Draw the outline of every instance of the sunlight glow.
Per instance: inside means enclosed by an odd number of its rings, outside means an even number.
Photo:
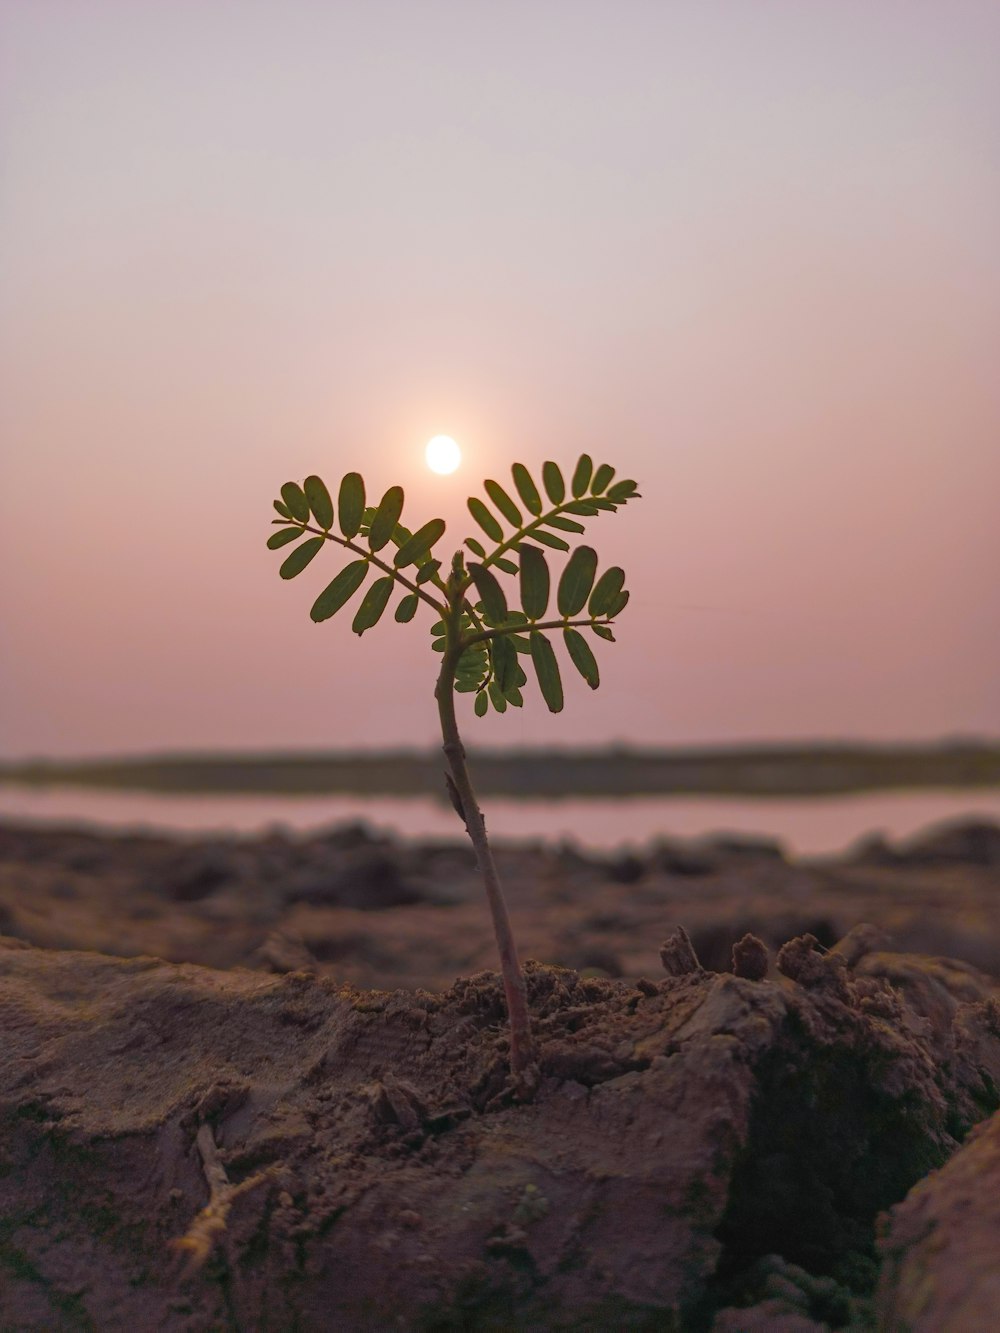
[[[455,440],[445,435],[439,435],[432,438],[427,444],[425,450],[425,456],[428,467],[437,474],[446,475],[455,471],[461,463],[461,451]]]

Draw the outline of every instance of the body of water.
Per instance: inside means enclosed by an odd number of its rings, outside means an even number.
[[[514,800],[490,797],[482,802],[489,832],[497,840],[569,841],[593,850],[642,845],[661,838],[695,838],[718,833],[766,836],[780,840],[790,852],[812,855],[840,852],[867,834],[880,832],[890,839],[904,838],[932,824],[968,817],[1000,821],[1000,790],[960,792],[879,793],[836,797],[782,799],[641,797],[610,799]],[[209,832],[259,834],[276,827],[303,832],[361,819],[373,828],[410,838],[465,839],[464,828],[449,806],[424,797],[270,796],[171,795],[60,787],[38,788],[0,785],[0,818],[86,825],[112,831],[135,830],[188,834]]]

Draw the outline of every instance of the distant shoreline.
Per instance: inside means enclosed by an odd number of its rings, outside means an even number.
[[[618,746],[587,750],[470,751],[470,760],[479,793],[514,798],[676,796],[808,797],[891,790],[976,789],[1000,787],[1000,744],[968,741],[885,746],[823,743],[654,750]],[[36,787],[67,786],[166,793],[265,794],[440,795],[442,762],[439,750],[387,752],[182,753],[83,760],[35,760],[0,764],[0,783]]]

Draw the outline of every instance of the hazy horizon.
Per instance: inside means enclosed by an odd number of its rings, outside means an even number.
[[[283,584],[265,541],[279,484],[317,471],[332,486],[357,467],[374,494],[399,481],[408,491],[404,520],[447,519],[446,552],[475,531],[464,500],[520,460],[537,473],[546,457],[570,467],[583,449],[639,481],[643,498],[589,531],[604,563],[623,563],[633,595],[612,644],[596,645],[604,683],[593,695],[566,667],[566,712],[550,716],[532,683],[523,711],[478,721],[459,703],[469,747],[734,745],[771,740],[898,742],[1000,736],[1000,377],[1000,99],[995,74],[1000,8],[979,3],[839,6],[608,3],[315,5],[267,0],[248,5],[0,0],[0,128],[5,224],[0,254],[0,619],[0,758],[120,755],[180,750],[383,749],[436,745],[435,670],[425,623],[380,625],[358,641],[346,617],[313,626],[310,601],[340,566],[322,556],[298,580]],[[439,431],[456,437],[466,457],[454,477],[433,477],[422,464],[423,443]]]

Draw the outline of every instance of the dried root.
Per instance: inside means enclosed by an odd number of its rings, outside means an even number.
[[[197,1215],[185,1235],[170,1242],[170,1247],[182,1258],[185,1277],[193,1276],[203,1267],[221,1236],[226,1232],[228,1215],[235,1199],[263,1182],[273,1174],[273,1168],[258,1173],[237,1185],[229,1181],[216,1144],[211,1126],[206,1123],[199,1128],[196,1140],[209,1190],[209,1202]]]

